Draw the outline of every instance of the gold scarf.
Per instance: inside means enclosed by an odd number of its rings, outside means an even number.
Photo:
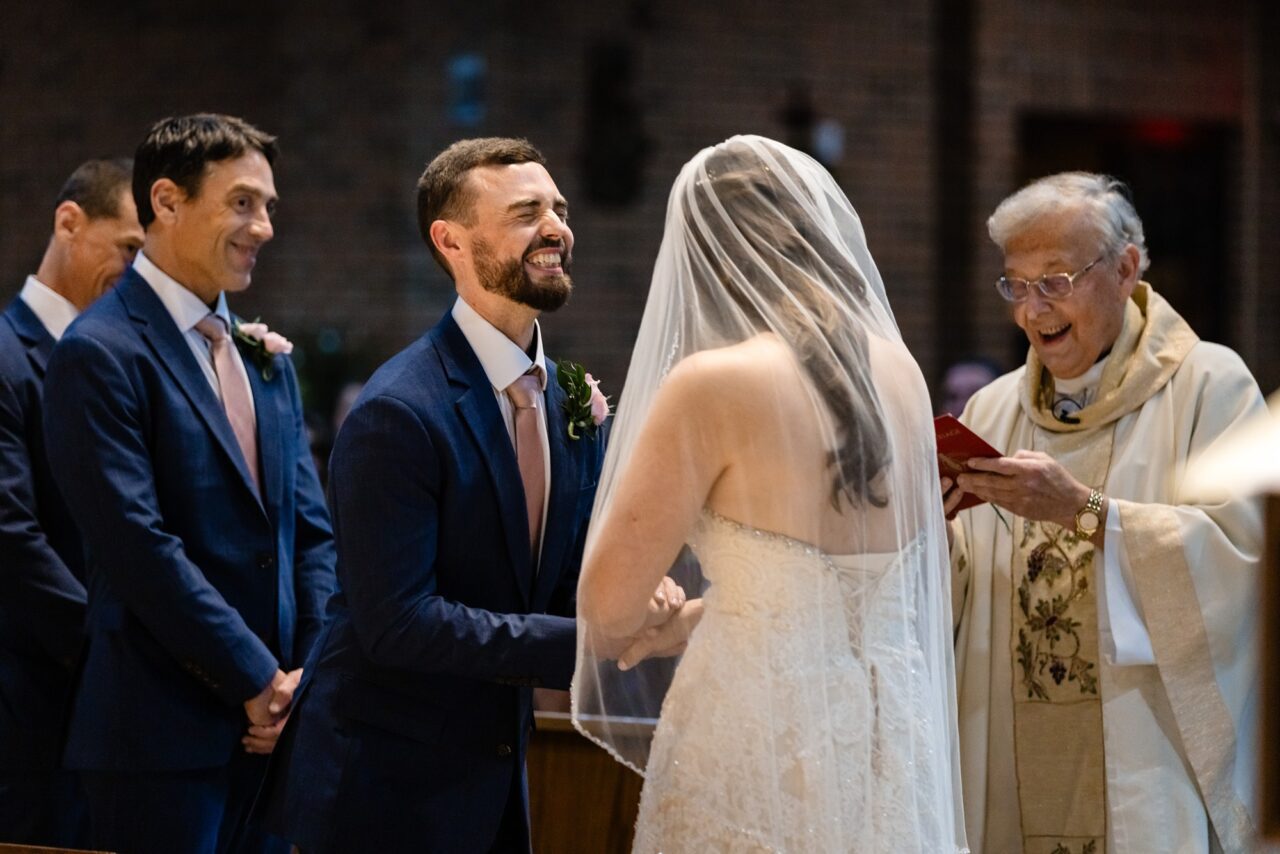
[[[1105,757],[1097,662],[1099,657],[1096,575],[1100,568],[1092,543],[1053,523],[1017,519],[1014,540],[1011,650],[1013,670],[1015,756],[1025,854],[1101,854],[1107,834]],[[1110,470],[1115,422],[1144,404],[1167,383],[1198,338],[1181,317],[1145,282],[1140,282],[1126,306],[1124,323],[1105,366],[1094,401],[1076,413],[1072,423],[1060,422],[1053,414],[1054,381],[1033,349],[1029,349],[1022,409],[1035,426],[1031,449],[1046,452],[1084,484],[1101,489]]]

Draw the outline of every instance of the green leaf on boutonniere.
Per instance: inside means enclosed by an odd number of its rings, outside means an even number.
[[[585,436],[593,436],[599,427],[593,408],[593,399],[597,392],[592,379],[581,365],[567,360],[557,361],[557,382],[565,393],[563,408],[566,416],[567,430],[570,439],[576,440]]]

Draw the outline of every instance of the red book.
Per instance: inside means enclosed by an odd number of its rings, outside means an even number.
[[[968,470],[967,461],[972,458],[992,458],[1004,456],[952,415],[946,414],[935,418],[935,430],[940,476],[955,480],[957,475]],[[984,503],[981,498],[966,492],[956,510],[963,510]]]

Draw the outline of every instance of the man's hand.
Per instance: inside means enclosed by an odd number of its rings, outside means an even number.
[[[251,725],[248,729],[247,733],[242,739],[242,743],[247,753],[262,754],[270,754],[273,750],[288,718],[287,714],[276,723],[270,726],[263,726]]]
[[[278,669],[269,684],[257,695],[243,704],[250,724],[247,735],[241,740],[247,751],[253,753],[271,753],[286,720],[303,671],[299,668],[287,673]]]
[[[1067,528],[1075,528],[1075,513],[1088,501],[1091,490],[1079,482],[1058,462],[1043,452],[1020,450],[1011,456],[995,458],[972,458],[967,462],[972,471],[957,475],[957,488],[975,495],[1026,519],[1037,521],[1050,521]]]
[[[646,629],[666,623],[686,603],[686,596],[684,590],[669,576],[664,576],[650,599],[643,627]]]
[[[655,657],[670,657],[682,653],[686,647],[690,636],[702,616],[702,598],[685,601],[662,625],[645,628],[619,657],[617,663],[620,670],[628,670],[646,658]]]
[[[951,478],[943,477],[941,481],[941,485],[945,518],[949,521],[955,518],[956,510],[965,493]]]

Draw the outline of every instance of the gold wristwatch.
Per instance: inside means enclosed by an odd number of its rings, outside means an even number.
[[[1091,539],[1101,525],[1102,495],[1099,490],[1093,488],[1086,503],[1075,515],[1076,532],[1079,538],[1084,540]]]

